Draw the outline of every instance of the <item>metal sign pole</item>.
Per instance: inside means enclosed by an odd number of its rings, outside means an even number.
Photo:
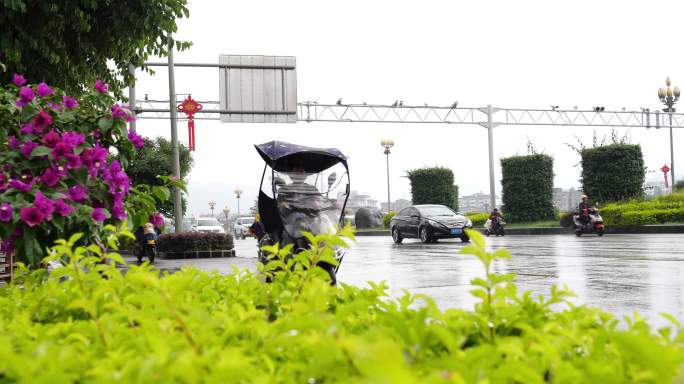
[[[129,64],[128,67],[129,71],[132,76],[132,80],[129,86],[129,106],[132,113],[135,118],[136,115],[135,109],[137,101],[136,98],[136,93],[135,84],[136,80],[135,73],[135,67],[133,64]],[[134,120],[129,123],[129,125],[131,130],[136,130],[136,121]]]
[[[169,34],[168,41],[168,65],[169,87],[169,99],[171,131],[172,161],[172,171],[173,175],[177,180],[181,180],[180,169],[179,149],[177,127],[177,115],[176,104],[175,81],[173,49],[173,38]],[[181,194],[180,188],[174,187],[172,193],[174,210],[175,232],[180,233],[182,229],[183,215],[182,209]]]

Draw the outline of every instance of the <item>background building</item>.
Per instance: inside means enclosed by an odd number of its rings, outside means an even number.
[[[490,195],[479,192],[474,194],[462,196],[459,197],[459,210],[462,212],[489,212],[491,208],[490,207]],[[496,201],[497,207],[501,207],[501,202],[498,196],[496,196]]]
[[[371,198],[369,195],[361,194],[357,191],[351,191],[349,196],[345,210],[345,214],[348,216],[351,216],[355,215],[356,211],[361,208],[373,208],[378,209],[378,201]]]
[[[581,191],[574,188],[570,188],[569,190],[564,190],[561,188],[554,188],[553,193],[553,204],[556,209],[560,211],[572,211],[576,210],[579,203],[581,199],[582,193]]]
[[[411,205],[412,205],[412,202],[408,200],[404,199],[398,199],[390,204],[393,211],[397,212],[402,209]],[[380,210],[383,212],[388,212],[389,210],[387,204],[387,202],[382,202],[384,203],[380,203]]]

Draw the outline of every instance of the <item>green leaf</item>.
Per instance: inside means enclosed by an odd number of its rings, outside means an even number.
[[[107,133],[111,128],[113,124],[113,121],[111,117],[101,117],[98,121],[98,126],[101,130],[103,133]]]
[[[33,157],[39,157],[48,155],[51,153],[51,149],[45,146],[37,146],[32,150],[31,155]]]

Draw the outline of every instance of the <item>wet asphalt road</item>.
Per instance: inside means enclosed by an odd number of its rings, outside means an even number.
[[[553,284],[566,285],[578,295],[574,302],[598,306],[621,317],[637,311],[655,325],[667,324],[658,314],[664,312],[673,314],[680,319],[684,319],[684,236],[673,234],[656,235],[608,235],[602,238],[591,236],[579,238],[569,235],[488,237],[488,248],[506,247],[513,255],[513,259],[496,262],[494,270],[515,273],[519,290],[531,290],[536,293],[547,293]],[[368,280],[388,282],[390,295],[401,296],[403,289],[432,296],[440,307],[471,308],[475,301],[468,292],[471,288],[468,281],[483,274],[481,264],[472,256],[458,254],[463,245],[459,240],[443,240],[436,244],[423,244],[416,240],[406,240],[400,245],[393,244],[390,236],[375,237],[359,237],[347,254],[338,275],[340,281],[362,287]],[[244,267],[252,265],[256,250],[254,239],[236,240],[237,257],[230,262]],[[203,268],[227,270],[225,261],[211,260],[212,266],[204,264]]]

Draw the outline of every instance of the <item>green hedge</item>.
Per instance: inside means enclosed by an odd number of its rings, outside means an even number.
[[[635,225],[658,224],[680,222],[684,222],[684,192],[669,195],[661,196],[649,201],[644,201],[632,200],[625,202],[608,204],[599,210],[606,225]]]
[[[554,219],[555,215],[553,204],[553,160],[551,156],[540,154],[535,154],[524,156],[517,156],[501,159],[502,175],[503,210],[507,221],[512,222],[529,222]]]
[[[385,228],[389,228],[390,222],[390,221],[396,214],[396,212],[394,211],[389,211],[383,218],[383,227]]]
[[[467,217],[471,220],[474,227],[476,227],[484,225],[490,215],[489,213],[466,213],[466,217]]]
[[[430,296],[406,293],[397,298],[389,296],[388,284],[371,282],[361,288],[347,283],[334,288],[320,268],[287,268],[284,252],[255,273],[235,269],[227,275],[186,267],[175,273],[162,273],[149,266],[129,266],[125,273],[110,262],[123,259],[113,252],[100,258],[91,248],[73,248],[73,242],[57,248],[52,259],[73,257],[46,279],[44,270],[31,272],[21,268],[15,284],[0,288],[0,383],[466,383],[673,383],[683,375],[684,357],[680,327],[671,325],[654,331],[638,314],[622,325],[607,312],[570,302],[571,292],[554,286],[543,294],[518,291],[512,275],[493,272],[494,260],[512,257],[505,249],[488,252],[482,235],[473,231],[471,246],[461,249],[478,257],[481,269],[471,281],[475,306],[468,310],[459,308],[441,309]],[[312,249],[299,253],[296,260],[312,264],[333,252],[320,244],[343,244],[343,239],[328,235],[314,237]],[[272,283],[263,283],[268,274]]]
[[[158,250],[164,252],[188,252],[214,250],[232,250],[234,246],[232,234],[201,232],[184,232],[182,233],[171,233],[159,235],[158,244]]]
[[[582,189],[589,197],[591,201],[610,202],[632,199],[638,199],[643,197],[643,187],[645,179],[645,168],[640,145],[626,144],[612,144],[593,148],[586,148],[581,151],[582,177]]]
[[[441,204],[452,208],[453,210],[458,211],[458,186],[454,185],[454,177],[453,173],[450,169],[442,167],[429,167],[408,171],[408,177],[411,184],[411,192],[413,204]]]

